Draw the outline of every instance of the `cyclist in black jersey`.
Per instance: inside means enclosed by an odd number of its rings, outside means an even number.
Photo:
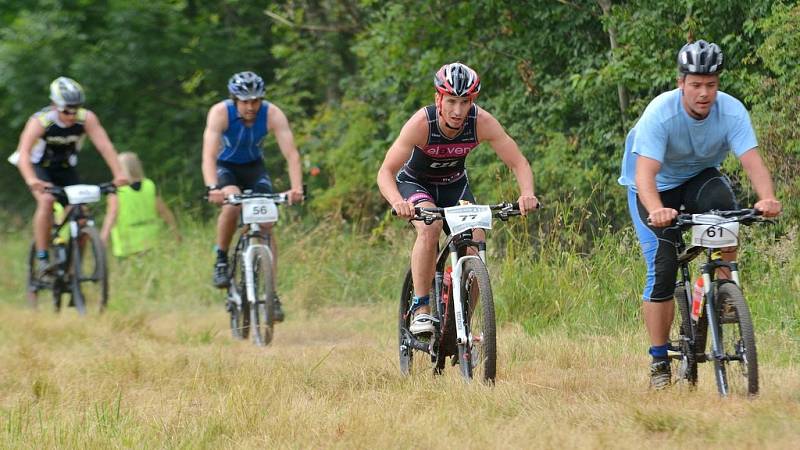
[[[18,158],[15,163],[36,200],[37,206],[33,219],[34,237],[37,254],[37,271],[40,276],[47,271],[49,256],[47,252],[53,217],[52,213],[55,197],[44,191],[45,187],[74,185],[80,182],[77,170],[78,152],[87,135],[112,172],[114,185],[121,186],[128,182],[117,160],[117,152],[96,115],[91,111],[82,107],[85,100],[83,88],[75,81],[66,77],[59,77],[50,84],[51,105],[32,115],[21,134],[16,154]]]
[[[435,104],[420,109],[405,124],[396,140],[389,149],[377,176],[377,182],[381,193],[400,217],[413,218],[414,206],[431,207],[448,207],[457,205],[461,200],[475,202],[469,187],[465,161],[469,153],[482,142],[487,142],[514,174],[520,189],[519,204],[523,215],[536,208],[539,202],[534,194],[533,175],[529,164],[514,141],[492,115],[474,103],[481,86],[477,73],[465,65],[457,62],[442,66],[434,75]],[[443,223],[438,221],[429,225],[419,222],[412,222],[418,234],[411,255],[411,266],[415,295],[413,301],[414,318],[409,328],[410,333],[420,334],[433,332],[434,328],[429,306],[429,291],[435,271],[436,248]],[[484,235],[482,230],[475,230],[474,239],[482,240]]]

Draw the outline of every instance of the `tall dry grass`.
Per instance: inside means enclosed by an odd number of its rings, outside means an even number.
[[[210,287],[211,261],[210,226],[186,227],[182,245],[164,241],[164,251],[141,258],[112,262],[112,303],[107,314],[79,319],[71,308],[56,316],[43,304],[38,312],[25,309],[21,286],[26,237],[2,235],[5,258],[0,264],[0,441],[5,448],[413,448],[440,446],[468,448],[720,448],[795,448],[800,439],[800,356],[791,291],[783,291],[782,301],[764,307],[755,292],[763,394],[755,400],[718,398],[708,365],[701,366],[700,385],[695,393],[676,388],[659,394],[647,391],[645,334],[637,315],[635,256],[634,250],[621,245],[625,237],[610,238],[592,255],[578,256],[546,246],[523,260],[511,251],[493,251],[492,272],[499,308],[505,311],[500,329],[498,381],[494,387],[462,383],[454,367],[434,378],[418,356],[413,377],[401,377],[397,361],[395,301],[411,240],[409,231],[390,227],[379,238],[354,234],[328,226],[300,230],[282,229],[280,290],[288,313],[287,321],[278,326],[274,343],[265,349],[231,339],[220,293]],[[796,283],[796,256],[773,268],[757,257],[749,267],[787,272],[788,287]],[[776,295],[782,288],[751,278],[755,289]],[[787,314],[783,321],[774,321],[771,314]]]

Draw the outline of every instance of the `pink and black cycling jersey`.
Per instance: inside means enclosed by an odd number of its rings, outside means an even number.
[[[415,146],[410,157],[403,166],[403,172],[416,179],[425,182],[435,184],[448,184],[459,180],[465,176],[465,160],[472,149],[479,145],[476,132],[477,106],[473,104],[470,109],[461,132],[453,138],[449,138],[444,135],[439,127],[438,112],[435,105],[425,107],[429,128],[427,142],[423,147]]]

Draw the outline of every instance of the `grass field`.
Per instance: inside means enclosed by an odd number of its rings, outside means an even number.
[[[599,246],[596,254],[578,258],[543,246],[544,255],[523,263],[499,259],[491,266],[500,316],[498,381],[494,387],[463,383],[453,367],[437,378],[419,363],[412,377],[401,377],[397,362],[395,301],[411,236],[404,230],[387,230],[384,237],[356,236],[319,227],[300,236],[284,230],[280,288],[289,317],[278,326],[273,344],[265,349],[231,339],[220,293],[210,288],[210,227],[199,226],[185,230],[183,244],[166,243],[163,252],[112,264],[112,303],[106,315],[79,318],[71,308],[56,316],[44,303],[37,312],[26,308],[22,290],[27,233],[2,234],[5,259],[0,264],[0,448],[418,448],[438,446],[452,448],[796,448],[800,439],[800,348],[797,332],[797,257],[780,263],[786,274],[779,284],[749,280],[770,298],[753,297],[761,365],[762,393],[757,399],[719,399],[709,367],[702,364],[698,389],[693,393],[677,387],[658,394],[647,390],[645,333],[637,315],[637,272],[625,269],[637,255],[613,239]],[[328,243],[309,252],[320,238]],[[773,270],[754,262],[764,273]]]

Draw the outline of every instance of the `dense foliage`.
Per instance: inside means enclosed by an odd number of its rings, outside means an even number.
[[[241,0],[157,0],[146,2],[115,0],[5,0],[0,11],[0,127],[4,156],[12,152],[27,116],[47,104],[48,81],[61,74],[77,78],[88,91],[89,107],[97,112],[119,150],[137,151],[171,203],[192,209],[201,209],[200,145],[207,107],[225,96],[225,80],[237,70],[257,70],[268,81],[268,97],[288,113],[307,168],[321,167],[320,176],[307,178],[315,194],[314,211],[374,226],[386,209],[373,180],[385,152],[407,117],[433,99],[432,74],[442,63],[461,59],[482,75],[484,89],[478,102],[501,121],[533,164],[538,191],[548,205],[544,223],[557,214],[593,212],[580,234],[600,225],[627,223],[622,190],[616,183],[624,136],[650,99],[675,85],[675,52],[689,38],[702,38],[720,43],[727,57],[722,89],[742,99],[751,110],[763,152],[775,172],[784,202],[799,191],[800,141],[797,124],[800,45],[800,7],[796,2],[775,0],[697,2],[690,0],[553,0],[454,2],[448,1],[300,0],[276,2],[249,2]],[[514,179],[486,146],[468,161],[477,196],[488,201],[515,196]],[[5,183],[0,198],[8,214],[32,205],[14,168],[3,162],[0,173]],[[287,185],[283,161],[273,140],[267,144],[268,165],[279,188]],[[81,166],[85,178],[95,181],[109,178],[95,152],[85,151]],[[737,164],[727,164],[735,176]]]

